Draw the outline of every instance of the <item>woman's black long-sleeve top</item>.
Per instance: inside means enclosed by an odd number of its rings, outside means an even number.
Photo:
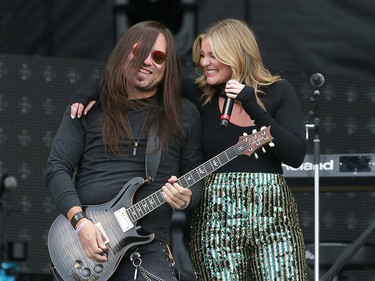
[[[215,94],[210,103],[206,105],[202,105],[202,92],[195,87],[192,77],[183,81],[183,89],[184,95],[197,104],[201,114],[202,124],[202,137],[205,160],[210,159],[238,142],[239,138],[244,132],[250,134],[255,127],[258,131],[263,126],[271,126],[271,133],[275,147],[271,148],[266,146],[266,153],[258,152],[259,158],[257,159],[253,156],[240,155],[236,158],[218,170],[218,172],[256,172],[283,173],[281,163],[294,167],[299,167],[303,162],[307,150],[305,136],[305,132],[300,105],[294,90],[290,83],[285,80],[281,80],[272,84],[266,88],[261,88],[265,93],[262,97],[267,111],[259,118],[254,120],[256,126],[242,127],[231,123],[225,128],[219,126],[221,113],[218,101],[219,97],[219,93]]]

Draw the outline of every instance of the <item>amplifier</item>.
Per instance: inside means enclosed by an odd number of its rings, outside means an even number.
[[[375,177],[375,154],[320,154],[319,173],[321,177]],[[285,177],[314,177],[314,155],[308,154],[303,163],[299,168],[294,168],[283,164],[283,168]]]
[[[328,186],[337,186],[341,187],[346,186],[366,186],[371,189],[375,189],[375,154],[368,153],[370,154],[362,153],[364,154],[320,154],[319,165],[319,180],[321,185]],[[285,176],[291,186],[314,186],[314,155],[308,154],[305,158],[303,163],[300,167],[296,168],[291,167],[284,164],[282,165]]]

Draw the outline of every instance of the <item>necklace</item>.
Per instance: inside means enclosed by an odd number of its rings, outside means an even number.
[[[128,116],[128,114],[126,114],[127,119],[129,124],[130,130],[132,136],[133,146],[133,156],[136,156],[137,154],[137,150],[139,143],[139,141],[143,133],[146,123],[147,122],[150,110],[148,110],[143,124],[137,140],[135,142],[135,140],[132,129]]]

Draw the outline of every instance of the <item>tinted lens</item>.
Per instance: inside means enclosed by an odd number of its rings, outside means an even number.
[[[151,53],[152,58],[156,64],[163,64],[167,58],[167,56],[164,52],[156,50],[153,50]],[[133,55],[136,57],[139,53],[140,46],[139,43],[135,43],[133,46],[132,51]]]
[[[164,63],[167,57],[167,56],[164,52],[156,50],[152,51],[152,57],[155,62],[155,63],[159,64],[159,65]]]

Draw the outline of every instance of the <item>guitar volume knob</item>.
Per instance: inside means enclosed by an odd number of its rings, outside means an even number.
[[[94,272],[98,274],[102,273],[104,269],[103,266],[104,265],[98,264],[96,266],[95,264],[94,271]]]
[[[85,278],[86,278],[90,277],[91,273],[91,270],[89,268],[85,268],[81,271],[81,275]]]

